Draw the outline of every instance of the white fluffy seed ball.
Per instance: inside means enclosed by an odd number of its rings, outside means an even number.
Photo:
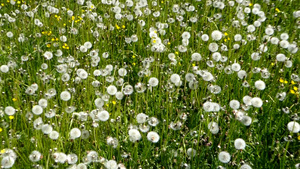
[[[220,162],[224,163],[228,163],[230,161],[231,157],[229,153],[225,151],[223,151],[219,153],[218,158]]]
[[[255,87],[259,90],[264,90],[266,87],[265,82],[261,80],[259,80],[255,82]]]
[[[234,145],[236,149],[241,150],[245,149],[246,145],[245,141],[243,139],[239,138],[234,141]]]
[[[287,126],[287,127],[290,132],[297,133],[300,131],[300,126],[298,122],[292,121],[288,123]]]
[[[70,100],[71,96],[70,92],[66,91],[62,91],[64,92],[61,92],[60,96],[61,100],[66,101]]]
[[[219,30],[214,30],[211,34],[212,39],[217,41],[221,40],[222,36],[222,32],[218,31]]]
[[[39,105],[35,105],[34,107],[33,105],[32,112],[33,114],[38,115],[42,114],[43,110],[43,108]]]

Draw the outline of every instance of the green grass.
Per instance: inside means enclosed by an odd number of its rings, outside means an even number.
[[[88,168],[105,168],[106,164],[105,160],[114,160],[118,163],[123,163],[126,168],[215,168],[222,166],[226,168],[240,168],[245,162],[253,168],[293,168],[300,162],[300,131],[293,133],[288,130],[287,124],[292,121],[299,121],[299,102],[300,80],[294,79],[295,75],[300,76],[300,57],[299,52],[292,53],[288,50],[264,40],[265,30],[270,24],[275,30],[271,37],[279,38],[283,32],[289,35],[288,42],[299,47],[300,21],[292,13],[300,9],[300,3],[294,0],[270,1],[253,0],[250,5],[236,4],[231,8],[226,0],[224,10],[216,8],[204,1],[185,1],[187,2],[173,0],[165,1],[157,1],[157,7],[148,0],[148,8],[153,12],[149,15],[136,16],[134,7],[122,7],[122,15],[134,15],[131,22],[125,17],[120,20],[116,19],[110,5],[93,0],[93,9],[88,8],[87,4],[80,5],[73,1],[55,1],[51,2],[29,1],[16,1],[15,5],[3,0],[0,4],[0,67],[7,64],[10,70],[6,73],[0,68],[0,141],[0,160],[4,159],[8,149],[12,149],[18,155],[12,168],[65,168],[73,166],[66,162],[56,163],[53,156],[56,151],[67,154],[75,153],[78,157],[76,164],[85,163]],[[237,8],[254,7],[256,3],[261,5],[261,11],[265,12],[266,19],[253,33],[247,33],[247,26],[233,27],[232,22],[237,19]],[[156,117],[159,121],[158,125],[148,130],[158,132],[160,139],[156,144],[147,140],[147,133],[140,132],[142,138],[136,142],[131,142],[128,132],[132,125],[139,127],[136,117],[140,113],[144,113],[150,117]],[[109,112],[109,120],[93,122],[90,112],[97,109],[94,100],[108,94],[107,87],[114,84],[120,92],[127,85],[132,85],[134,92],[120,100],[111,95],[101,108]],[[234,112],[228,103],[232,100],[238,100],[241,104],[240,110],[253,119],[250,126],[246,126],[235,118]],[[44,124],[50,124],[60,134],[57,140],[50,139],[48,135],[34,128],[34,119],[42,118]],[[157,28],[157,34],[165,46],[164,52],[154,52],[150,50],[154,42],[149,35],[151,27]],[[233,64],[238,62],[247,73],[247,78],[240,80],[236,72],[226,75],[224,68]],[[219,52],[228,58],[226,62],[213,61],[208,45],[215,41],[219,46]],[[251,106],[247,110],[244,106],[243,99],[245,95],[262,98],[263,106],[259,108]],[[106,76],[94,76],[94,70],[103,70],[108,65],[113,65],[113,69],[109,75],[115,79],[109,83]],[[46,98],[48,102],[41,115],[32,115],[32,109],[42,98]],[[74,128],[88,131],[90,135],[85,139],[81,137],[71,140],[69,131]],[[186,52],[180,52],[178,46],[182,44],[181,34],[186,31],[191,35]],[[195,65],[200,70],[206,70],[212,74],[215,80],[208,82],[194,72]],[[215,112],[206,112],[202,105],[207,101],[218,103],[222,109]],[[56,67],[61,64],[66,64],[70,80],[64,82]],[[189,83],[185,78],[186,73],[194,73],[198,87],[190,90]],[[251,54],[258,51],[261,44],[266,44],[268,51],[260,53],[261,57],[258,61],[251,60]],[[284,62],[276,61],[276,55],[280,53],[284,54],[294,64],[289,69]],[[230,162],[224,164],[217,158],[220,151],[227,151],[231,156]],[[91,151],[97,151],[99,158],[97,162],[86,163],[86,156]],[[236,138],[242,138],[246,143],[245,150],[237,150],[234,145]],[[32,162],[29,157],[33,150],[39,151],[43,157],[37,162]],[[251,13],[245,15],[245,22],[249,25],[261,17]],[[208,124],[213,121],[219,124],[219,132],[215,135],[208,129]],[[255,67],[268,70],[270,77],[264,79],[260,73],[252,73]],[[169,78],[175,73],[180,75],[182,84],[176,87]],[[77,69],[82,68],[88,73],[88,77],[77,83],[78,78]],[[89,52],[96,49],[101,61],[95,66]],[[208,85],[219,85],[222,90],[218,95],[209,92]],[[212,39],[211,34],[215,29],[223,33],[222,39],[218,41]],[[106,143],[109,136],[118,139],[118,146],[114,148]],[[148,84],[149,77],[156,77],[159,81],[158,86],[151,88]],[[70,91],[71,99],[67,101],[62,101],[59,94],[64,91]],[[169,24],[164,30],[166,35],[161,35],[157,26],[157,22]],[[255,86],[256,80],[263,80],[267,87],[263,90],[258,90]],[[31,96],[25,92],[32,84],[37,84],[38,88]],[[81,121],[75,114],[83,111],[88,114],[87,121]],[[93,46],[85,52],[81,52],[79,47],[90,41]],[[191,55],[196,52],[201,53],[202,61],[191,61]],[[173,13],[172,8],[174,4],[179,4],[184,14]],[[4,111],[9,105],[16,109],[15,115],[10,116]],[[140,81],[147,89],[140,93],[134,88]],[[138,38],[137,42],[126,43],[125,39],[135,34]],[[234,37],[238,33],[248,43],[235,42]],[[180,130],[172,130],[171,122],[181,122]],[[56,95],[50,98],[46,96],[48,89],[56,89]],[[46,118],[46,111],[55,110],[57,114],[51,118]],[[127,70],[127,76],[120,77],[118,71],[121,67]],[[282,102],[275,96],[286,91],[286,98]],[[53,58],[48,60],[43,56],[46,51],[53,52]],[[46,6],[51,6],[59,9],[58,13],[50,13]],[[186,151],[192,147],[197,153],[191,158]],[[70,114],[65,111],[68,106],[73,106],[77,109]],[[195,11],[189,12],[183,6],[195,6]],[[204,33],[210,36],[209,40],[204,42],[201,38]],[[33,19],[25,13],[36,9]],[[34,24],[36,18],[43,23],[42,28]],[[124,84],[117,86],[115,81],[124,78]],[[24,43],[17,40],[21,33],[25,36]],[[221,44],[228,46],[228,51],[220,51]],[[62,56],[54,56],[58,48],[63,52]],[[167,57],[174,52],[176,63]],[[255,36],[256,40],[247,40],[247,34]],[[215,67],[209,67],[206,63],[212,59]],[[222,14],[221,19],[213,19],[214,14]],[[193,23],[188,20],[192,17],[197,17],[197,22]],[[97,14],[94,20],[87,17],[92,13]],[[59,40],[62,35],[67,37],[66,43]],[[73,11],[73,18],[66,13],[68,9]],[[152,16],[155,11],[160,11],[160,17]],[[72,28],[77,28],[78,34],[70,33]],[[108,58],[101,57],[104,52],[110,53]],[[47,63],[48,69],[40,68],[43,63]],[[233,49],[233,44],[240,44],[239,49]],[[184,17],[182,22],[175,20],[179,16]],[[246,80],[251,87],[242,87]],[[13,37],[9,38],[6,32],[13,32]],[[22,4],[28,4],[25,12],[22,8]],[[15,18],[15,22],[8,22],[9,17]],[[145,27],[139,24],[140,19],[145,22]],[[100,82],[98,87],[91,84],[96,81]],[[282,109],[288,107],[289,113],[284,113]],[[174,23],[168,23],[169,18],[175,19]],[[150,73],[139,76],[141,71]],[[219,64],[224,69],[216,69]],[[23,57],[29,57],[26,62]],[[181,118],[184,113],[186,119]],[[98,36],[93,35],[98,31]],[[122,5],[126,2],[121,0]]]

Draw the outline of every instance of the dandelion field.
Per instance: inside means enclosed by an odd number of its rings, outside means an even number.
[[[295,0],[272,1],[268,0],[236,0],[232,1],[216,0],[165,1],[137,0],[78,0],[50,1],[0,0],[0,154],[1,168],[47,168],[90,169],[102,168],[112,169],[139,168],[148,169],[162,168],[166,169],[179,168],[237,168],[241,169],[270,168],[300,168],[300,107],[299,103],[300,81],[300,55],[298,50],[300,34],[300,3]]]

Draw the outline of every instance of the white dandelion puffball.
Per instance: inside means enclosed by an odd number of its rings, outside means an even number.
[[[208,47],[211,52],[215,52],[218,51],[219,46],[217,45],[219,44],[212,42],[214,43],[210,43]]]
[[[239,169],[252,169],[252,167],[251,166],[247,164],[243,164]]]
[[[173,82],[175,85],[175,83],[179,83],[180,81],[180,76],[177,74],[172,74],[170,78],[171,82]]]
[[[196,150],[192,148],[188,148],[187,153],[188,156],[190,157],[194,157],[196,154]]]
[[[0,71],[3,73],[7,73],[9,71],[9,67],[7,65],[3,65],[0,67]]]
[[[53,53],[48,51],[47,50],[44,54],[45,59],[48,60],[52,59],[53,57]]]
[[[35,105],[34,107],[33,105],[32,112],[33,114],[38,115],[42,114],[43,112],[43,108],[39,105]]]
[[[192,59],[190,60],[195,61],[200,61],[202,58],[201,54],[197,53],[193,53],[191,56]]]
[[[222,36],[222,32],[218,31],[219,30],[214,30],[211,34],[211,38],[216,41],[217,41],[221,40]]]
[[[107,93],[110,95],[115,95],[117,92],[117,88],[113,85],[111,85],[107,87]]]
[[[286,56],[283,54],[281,53],[276,55],[276,60],[279,62],[284,62],[286,60]]]
[[[47,124],[43,124],[45,125],[42,125],[42,131],[43,133],[48,135],[49,134],[51,133],[53,129],[51,125]]]
[[[47,100],[42,98],[42,99],[39,100],[38,103],[41,107],[46,108],[48,104],[48,101]]]
[[[245,149],[246,145],[245,141],[243,139],[239,138],[234,141],[234,145],[236,149],[241,150]]]
[[[80,137],[81,136],[81,132],[80,129],[76,128],[72,128],[74,129],[71,129],[70,134],[70,139],[75,139]]]
[[[34,152],[33,150],[29,156],[30,161],[35,162],[36,162],[40,161],[42,154],[38,151],[34,150]]]
[[[219,127],[217,123],[215,122],[210,122],[208,125],[208,129],[210,130],[212,134],[217,134],[219,131]]]
[[[241,67],[240,64],[236,63],[233,63],[231,66],[232,70],[237,72],[240,71]]]
[[[297,133],[300,131],[300,126],[298,122],[292,121],[288,123],[287,126],[287,127],[290,132]]]
[[[105,161],[104,166],[108,169],[117,169],[118,167],[118,165],[116,161],[114,160],[110,160],[106,162]]]
[[[208,41],[209,40],[209,36],[207,34],[203,34],[201,37],[202,40],[204,41]]]
[[[103,99],[99,98],[97,98],[97,100],[96,98],[94,102],[96,107],[99,108],[103,107],[104,103]]]
[[[224,163],[228,163],[230,161],[231,157],[229,153],[225,151],[223,151],[219,153],[218,158],[220,162]]]
[[[158,85],[159,81],[156,77],[151,77],[148,82],[150,86],[154,87]]]
[[[14,108],[11,106],[7,106],[4,111],[7,115],[11,116],[14,115],[16,111],[15,108]]]
[[[250,126],[252,122],[252,118],[248,116],[243,116],[241,120],[240,120],[242,124],[246,126]]]
[[[109,113],[105,110],[103,110],[99,112],[97,116],[99,119],[99,120],[103,121],[107,121],[109,118]]]
[[[259,108],[263,105],[263,103],[262,99],[258,97],[255,97],[251,99],[251,103],[254,107]]]
[[[149,116],[143,113],[139,113],[136,117],[138,123],[144,123],[148,120]]]
[[[12,157],[8,156],[4,157],[3,157],[1,161],[1,167],[6,168],[10,168],[14,165],[15,161],[16,160]]]
[[[49,134],[49,138],[53,140],[57,140],[59,136],[59,133],[57,131],[53,131]]]
[[[60,96],[61,100],[66,101],[70,100],[71,99],[71,95],[70,92],[66,91],[62,91],[64,92],[61,92]]]
[[[236,110],[240,108],[240,102],[237,100],[231,100],[229,104],[232,109]]]
[[[265,82],[261,80],[259,80],[255,82],[255,87],[259,90],[264,90],[266,87]]]
[[[141,139],[142,137],[140,133],[137,129],[130,129],[128,132],[130,141],[135,142]]]
[[[127,70],[124,68],[120,68],[118,71],[119,76],[123,76],[122,77],[127,75]]]
[[[154,143],[157,143],[159,141],[160,137],[156,132],[152,131],[150,131],[149,133],[148,131],[147,138],[148,140]]]

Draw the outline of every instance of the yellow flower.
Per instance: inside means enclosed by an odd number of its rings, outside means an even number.
[[[194,63],[191,65],[194,67],[197,65]]]
[[[161,3],[164,3],[164,1],[161,1]]]
[[[271,63],[271,66],[274,66],[275,64],[276,63]]]
[[[169,45],[172,43],[168,42],[168,46]]]
[[[72,16],[72,20],[75,20],[75,16]]]
[[[122,25],[122,28],[125,29],[125,25]]]
[[[4,6],[4,3],[1,3],[1,6]]]
[[[118,29],[120,29],[120,28],[116,23],[115,27]]]
[[[227,39],[228,40],[230,40],[229,36]]]
[[[298,89],[295,85],[293,88],[296,92]]]
[[[134,59],[135,57],[133,54],[132,58]]]
[[[292,85],[296,84],[292,79],[291,83]]]
[[[299,137],[297,137],[300,142],[300,135],[297,136]]]
[[[50,43],[48,44],[47,45],[48,48],[52,46],[51,45]]]
[[[228,36],[228,33],[226,32],[223,34],[226,36]]]
[[[284,83],[287,84],[289,82],[285,80]]]
[[[134,62],[131,64],[134,66],[137,64]]]
[[[228,41],[226,40],[228,39],[224,39],[224,42]]]
[[[249,5],[250,7],[254,5],[252,4],[251,2]]]
[[[0,126],[0,132],[4,131],[3,130]]]
[[[278,8],[274,9],[278,12],[280,12],[280,10]]]
[[[295,94],[295,91],[291,89],[290,92],[291,94]]]
[[[14,102],[18,100],[15,98],[12,99]]]
[[[175,54],[178,55],[179,54],[176,50]]]
[[[116,103],[116,101],[112,101],[112,104],[115,105]]]
[[[2,154],[4,154],[6,152],[5,149],[2,149],[0,152]]]
[[[279,81],[282,83],[284,82],[284,81],[281,77]]]
[[[10,121],[11,120],[14,119],[14,116],[9,116]]]
[[[154,38],[153,43],[156,43],[156,40]]]

